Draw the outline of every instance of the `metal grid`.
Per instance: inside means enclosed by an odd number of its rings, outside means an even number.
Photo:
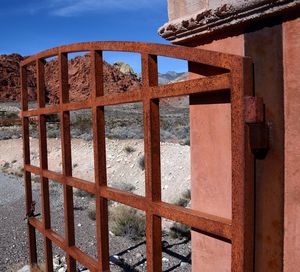
[[[33,265],[37,263],[36,239],[35,234],[36,229],[44,236],[45,263],[47,271],[52,271],[52,242],[66,252],[68,271],[76,271],[76,260],[92,271],[109,271],[108,200],[115,201],[146,212],[147,271],[157,272],[162,271],[161,217],[191,226],[192,230],[232,244],[232,271],[253,271],[253,159],[249,144],[248,129],[245,118],[246,107],[245,96],[252,95],[252,64],[250,59],[221,53],[191,48],[144,43],[122,42],[89,42],[58,47],[40,53],[25,59],[21,64],[22,106],[22,116],[24,151],[24,161],[26,200],[26,208],[29,212],[32,202],[31,173],[41,176],[42,214],[42,222],[33,217],[28,220],[30,264]],[[159,98],[187,95],[198,95],[208,97],[212,102],[226,94],[231,105],[232,143],[232,219],[221,218],[213,215],[172,205],[161,201]],[[104,106],[131,102],[143,102],[145,161],[145,197],[140,196],[109,187],[107,185],[106,167]],[[95,183],[72,177],[70,122],[70,110],[92,109],[93,121]],[[129,92],[104,96],[102,51],[119,51],[140,53],[142,66],[142,87]],[[73,199],[73,187],[92,193],[96,196],[96,215],[98,260],[90,257],[75,246]],[[89,51],[91,59],[91,72],[92,94],[89,100],[74,103],[69,101],[68,69],[68,60],[67,53]],[[158,78],[157,55],[186,60],[191,64],[201,67],[204,76],[195,79],[158,87]],[[47,155],[46,115],[55,113],[60,115],[62,151],[62,174],[48,170]],[[64,189],[65,239],[51,228],[49,199],[49,179],[62,184]],[[60,104],[45,107],[45,59],[57,55],[59,64]],[[38,119],[40,167],[30,165],[29,118],[34,116]],[[38,108],[29,111],[26,72],[27,66],[35,63],[37,72],[37,94]]]

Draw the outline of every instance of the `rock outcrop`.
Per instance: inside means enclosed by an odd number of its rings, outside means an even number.
[[[0,56],[0,102],[13,101],[20,101],[20,93],[19,64],[25,58],[20,55],[16,54],[4,55]],[[91,93],[90,76],[90,58],[88,54],[83,56],[78,56],[70,60],[69,61],[69,69],[70,101],[80,101],[88,99]],[[125,73],[120,70],[118,66],[107,64],[109,63],[104,62],[103,72],[104,74],[104,90],[105,94],[125,92],[140,86],[140,79],[133,73]],[[59,103],[59,72],[57,59],[52,59],[46,63],[45,68],[46,101],[51,104]],[[28,66],[28,92],[30,100],[36,100],[36,78],[35,65]]]
[[[130,65],[126,63],[122,62],[116,62],[112,64],[114,65],[113,66],[118,69],[118,70],[124,74],[129,74],[133,75],[135,74],[134,71]]]
[[[19,67],[20,62],[25,58],[18,54],[12,54],[10,55],[0,55],[0,101],[6,102],[7,101],[14,101],[20,99],[20,81],[19,74],[20,76]],[[36,81],[34,75],[33,69],[34,68],[30,67],[28,73],[28,92],[31,100],[36,97]]]

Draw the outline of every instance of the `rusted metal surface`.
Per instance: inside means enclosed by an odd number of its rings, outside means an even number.
[[[246,96],[245,99],[246,106],[246,110],[245,115],[246,123],[262,123],[264,120],[264,106],[262,97],[260,97]]]
[[[265,159],[269,150],[270,136],[269,132],[270,128],[268,123],[263,122],[261,123],[250,124],[250,143],[251,149],[256,159]]]
[[[265,123],[265,116],[263,99],[260,97],[246,96],[245,99],[246,108],[245,117],[245,121],[249,124],[250,134],[250,146],[253,153],[256,159],[264,159],[268,153],[269,147],[269,125]]]
[[[107,200],[113,200],[146,212],[147,271],[157,272],[162,271],[161,226],[161,218],[177,221],[190,226],[195,231],[232,244],[232,271],[253,271],[253,156],[249,147],[249,128],[247,124],[248,109],[245,97],[252,95],[252,68],[250,59],[205,50],[154,44],[126,42],[90,42],[64,46],[51,49],[25,59],[21,64],[22,100],[22,120],[23,128],[26,207],[28,211],[32,202],[31,174],[40,175],[42,187],[42,206],[43,218],[42,222],[34,218],[28,219],[30,264],[33,265],[37,263],[35,229],[44,236],[44,245],[47,271],[52,271],[52,242],[66,252],[68,271],[76,271],[76,260],[92,271],[109,271],[108,218]],[[161,201],[159,98],[203,93],[204,103],[211,103],[224,99],[224,94],[230,98],[232,113],[232,220],[166,203]],[[104,106],[129,102],[143,102],[146,189],[145,197],[115,189],[107,186],[106,166]],[[70,110],[91,109],[93,114],[93,134],[95,183],[72,177],[72,165],[70,133]],[[104,95],[103,82],[103,51],[117,51],[136,52],[141,54],[142,72],[142,86],[132,91],[120,94]],[[75,246],[73,199],[73,187],[92,193],[96,196],[96,216],[98,252],[98,258],[94,259],[88,256]],[[91,75],[92,95],[88,101],[70,103],[69,97],[67,53],[90,50],[91,60]],[[164,56],[186,60],[214,72],[197,79],[158,87],[158,77],[157,56]],[[60,114],[63,174],[48,170],[47,159],[46,117],[55,113]],[[65,239],[52,229],[49,206],[49,178],[64,186]],[[59,61],[60,101],[58,105],[45,106],[44,58],[57,56]],[[28,96],[26,84],[26,66],[35,62],[37,63],[38,95],[38,109],[28,110]],[[39,126],[40,167],[30,165],[29,126],[29,117],[37,117]]]
[[[253,256],[254,252],[253,244],[254,222],[253,214],[254,210],[254,159],[250,148],[249,139],[249,129],[245,119],[246,105],[244,97],[253,95],[252,68],[252,61],[248,58],[244,58],[235,64],[231,71],[232,77],[231,100],[231,124],[232,172],[232,226],[233,228],[231,244],[232,242],[232,271],[253,271]]]

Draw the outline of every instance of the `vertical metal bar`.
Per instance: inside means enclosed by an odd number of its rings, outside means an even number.
[[[28,98],[27,81],[27,70],[26,66],[20,66],[20,72],[21,90],[21,101],[22,111],[27,111],[28,109]]]
[[[103,58],[102,51],[91,51],[91,78],[92,94],[92,98],[95,99],[96,97],[103,96],[104,94],[104,90],[103,71]]]
[[[60,104],[67,103],[69,102],[69,92],[68,73],[68,57],[67,53],[61,53],[58,55],[59,67],[59,72],[60,90],[59,88],[60,94]]]
[[[24,165],[30,164],[30,153],[29,130],[29,119],[25,117],[22,117],[22,127],[23,149]],[[32,267],[37,263],[37,257],[36,236],[36,232],[34,227],[28,223],[27,225],[28,229],[28,233],[29,255],[29,262]],[[28,102],[27,79],[27,71],[26,67],[22,66],[20,67],[21,83],[21,97],[22,111],[28,111]],[[32,195],[31,176],[30,172],[25,170],[24,173],[25,196],[26,198],[26,212],[27,214],[30,210],[32,202]]]
[[[38,108],[42,108],[45,107],[45,61],[42,59],[38,59],[36,60],[37,82],[37,94],[38,104]]]
[[[49,186],[48,178],[43,177],[41,170],[48,169],[47,146],[46,123],[46,119],[45,115],[38,115],[39,140],[39,145],[40,167],[41,171],[40,172],[41,188],[42,204],[43,226],[44,230],[51,228],[50,211]],[[39,109],[45,107],[45,65],[43,60],[39,59],[36,61],[37,77],[37,89],[38,107]],[[44,250],[46,266],[46,271],[53,271],[52,241],[45,236],[44,236]]]
[[[159,100],[150,100],[149,86],[158,86],[157,56],[152,55],[142,54],[142,74],[144,105],[143,113],[144,117],[145,157],[145,167],[146,189],[146,198],[152,201],[160,201],[161,199],[160,159],[160,136],[159,113]],[[147,257],[147,271],[156,272],[162,271],[162,258],[161,235],[161,218],[147,211],[146,218]]]
[[[245,121],[245,103],[244,96],[248,95],[252,95],[253,90],[252,75],[252,64],[250,60],[246,58],[235,62],[231,71],[232,77],[231,104],[232,128],[232,226],[233,230],[232,245],[232,271],[236,272],[245,271],[253,271],[253,254],[254,218],[254,159],[250,149],[248,127]]]
[[[109,247],[108,224],[108,210],[107,199],[100,197],[101,186],[107,186],[106,161],[105,130],[105,124],[104,107],[96,107],[94,102],[95,98],[104,95],[103,76],[103,65],[102,52],[96,51],[91,51],[91,72],[92,94],[93,106],[92,110],[93,116],[93,137],[94,159],[94,170],[97,194],[96,197],[96,217],[98,253],[98,265],[99,271],[109,271]]]
[[[64,177],[72,176],[71,144],[70,125],[70,115],[69,111],[61,111],[60,114],[61,136],[62,144],[62,163],[63,173]],[[68,248],[75,245],[74,217],[73,198],[73,191],[72,187],[65,184],[64,182],[64,207],[65,227],[66,243]],[[69,95],[68,72],[68,58],[66,53],[60,53],[58,57],[59,58],[60,86],[60,104],[69,103]],[[67,252],[67,263],[68,271],[75,272],[76,270],[76,262],[74,258]]]

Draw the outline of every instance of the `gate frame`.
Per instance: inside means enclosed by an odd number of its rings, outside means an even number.
[[[42,211],[42,221],[35,218],[28,218],[29,248],[30,265],[37,264],[36,229],[43,235],[46,267],[47,271],[53,271],[52,256],[52,242],[65,251],[69,271],[76,271],[76,260],[92,271],[110,271],[109,263],[108,222],[108,200],[115,201],[146,212],[147,271],[156,272],[162,271],[161,217],[188,225],[195,231],[232,244],[231,271],[253,271],[254,201],[254,158],[251,152],[249,134],[249,127],[247,123],[247,103],[245,98],[253,95],[252,62],[250,58],[193,48],[135,42],[87,42],[53,48],[29,57],[20,63],[21,74],[23,150],[24,154],[24,174],[26,197],[26,211],[29,212],[32,202],[31,173],[39,175],[41,179]],[[209,95],[211,100],[226,96],[231,106],[231,142],[232,164],[232,219],[223,218],[167,203],[161,201],[160,150],[159,99],[194,94]],[[145,197],[115,189],[107,186],[105,146],[105,125],[104,106],[122,104],[132,102],[143,102],[145,161]],[[70,110],[92,109],[95,183],[72,177],[71,142],[70,129]],[[116,51],[140,53],[142,66],[142,86],[126,93],[104,95],[102,51]],[[87,255],[75,245],[73,200],[73,187],[92,193],[96,196],[97,260]],[[77,102],[69,102],[68,61],[67,53],[89,51],[91,58],[91,98],[85,101]],[[212,69],[217,74],[158,87],[158,77],[157,56],[162,56],[186,60],[190,63],[196,63],[206,69]],[[63,174],[58,174],[48,169],[46,123],[46,114],[60,114]],[[65,239],[51,228],[49,189],[49,179],[62,184],[64,188]],[[59,105],[45,106],[45,58],[58,56],[59,67],[60,99]],[[40,167],[30,165],[29,118],[34,116],[38,117]],[[36,64],[37,82],[37,109],[28,110],[27,76],[26,67],[30,64]]]

